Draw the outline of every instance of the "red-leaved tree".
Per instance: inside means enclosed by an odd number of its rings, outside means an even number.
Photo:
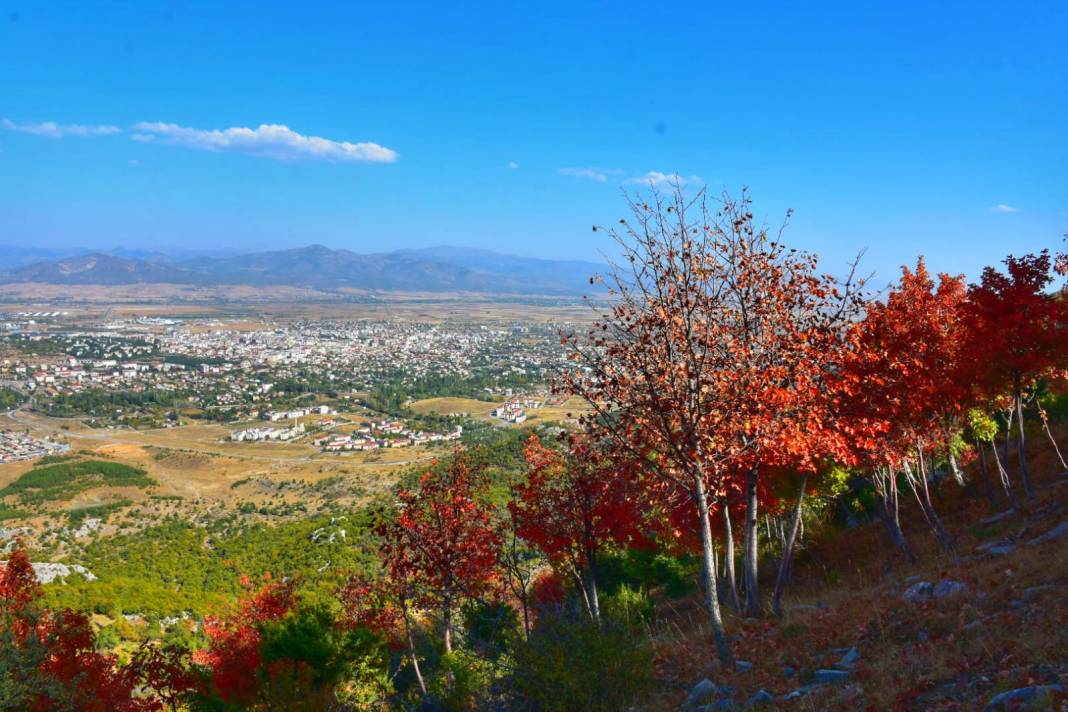
[[[961,372],[964,364],[962,330],[965,295],[963,278],[941,274],[936,284],[920,258],[914,271],[903,266],[901,280],[889,293],[885,301],[870,304],[866,318],[855,328],[856,345],[840,374],[846,395],[847,429],[855,460],[868,468],[880,499],[882,516],[892,540],[912,559],[912,555],[899,526],[897,484],[901,473],[936,534],[946,547],[952,549],[952,540],[933,507],[928,481],[930,452],[943,449],[952,463],[951,438],[960,431],[971,393]]]
[[[571,436],[566,452],[546,446],[532,433],[523,452],[528,465],[527,481],[514,486],[509,508],[518,525],[519,534],[543,552],[553,566],[572,577],[582,593],[587,612],[595,622],[601,620],[597,584],[597,557],[604,545],[610,542],[625,546],[636,542],[643,536],[640,528],[641,490],[637,468],[611,460],[598,446],[582,436]]]
[[[226,616],[208,616],[204,622],[204,630],[210,641],[209,647],[194,654],[194,661],[209,669],[214,691],[224,702],[248,706],[260,702],[270,694],[266,684],[261,647],[263,641],[262,624],[282,618],[292,611],[296,603],[295,582],[269,581],[257,591],[240,601],[236,609]]]
[[[1053,262],[1047,249],[1040,253],[1006,257],[1004,273],[990,266],[984,269],[979,284],[971,285],[968,290],[969,356],[973,368],[971,377],[989,401],[1003,394],[1009,394],[1008,421],[1016,420],[1018,463],[1026,494],[1029,499],[1034,497],[1026,455],[1023,416],[1024,394],[1040,376],[1068,363],[1068,301],[1047,291],[1053,280]]]
[[[151,696],[134,696],[141,675],[135,665],[121,666],[113,655],[97,652],[95,635],[87,615],[67,610],[51,611],[40,606],[41,589],[26,553],[20,549],[14,552],[0,571],[0,666],[6,677],[0,682],[8,708],[40,711],[76,709],[88,712],[145,712],[163,709],[160,700]]]
[[[500,537],[493,523],[492,507],[480,499],[480,475],[464,451],[458,449],[444,469],[427,471],[421,478],[418,491],[402,490],[398,495],[400,507],[395,520],[380,527],[378,533],[382,537],[381,554],[387,574],[393,581],[400,582],[409,603],[438,611],[442,617],[444,646],[447,652],[452,652],[454,620],[460,606],[465,600],[476,599],[489,593],[496,584]]]

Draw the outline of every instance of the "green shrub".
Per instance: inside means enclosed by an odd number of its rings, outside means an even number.
[[[12,519],[20,519],[30,516],[29,512],[15,508],[1,502],[0,503],[0,522]]]
[[[105,521],[113,513],[133,503],[127,499],[117,500],[117,501],[103,504],[84,507],[67,511],[67,516],[70,522],[71,526],[78,527],[87,518],[99,518]]]
[[[442,656],[437,670],[428,682],[428,691],[433,699],[448,711],[454,711],[484,709],[493,684],[498,679],[498,671],[492,662],[468,650],[458,649]]]
[[[465,606],[463,610],[464,624],[468,644],[485,652],[496,654],[509,650],[519,631],[518,615],[514,607],[501,603],[473,603]]]
[[[698,567],[697,558],[690,556],[678,557],[652,550],[642,549],[628,549],[621,552],[614,552],[602,554],[598,562],[598,579],[602,592],[613,593],[623,586],[649,590],[662,585],[664,592],[669,597],[676,598],[689,594],[694,590]]]
[[[623,584],[615,593],[602,596],[600,601],[602,614],[613,621],[617,621],[632,629],[637,629],[646,624],[652,622],[655,612],[655,606],[653,600],[643,590]]]
[[[532,632],[530,641],[517,643],[509,688],[522,700],[545,712],[614,712],[631,707],[652,682],[652,647],[646,637],[626,624],[606,616],[599,628],[579,612],[563,609],[555,614],[543,614]]]
[[[65,462],[36,467],[22,475],[16,480],[0,490],[0,497],[17,494],[24,503],[38,503],[69,498],[78,493],[96,486],[124,486],[149,487],[156,484],[143,470],[119,463],[89,460],[74,462]]]

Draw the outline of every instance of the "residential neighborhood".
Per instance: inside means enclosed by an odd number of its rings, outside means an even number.
[[[45,439],[40,439],[21,433],[10,430],[0,430],[0,464],[34,459],[45,456],[65,453],[70,449],[68,445]]]

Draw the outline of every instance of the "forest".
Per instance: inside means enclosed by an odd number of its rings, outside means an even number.
[[[44,587],[35,578],[29,551],[14,549],[0,572],[0,708],[41,710],[384,710],[879,709],[1000,709],[1068,701],[1068,610],[1064,603],[1068,466],[1061,448],[1068,417],[1068,253],[1011,254],[970,283],[962,275],[931,272],[922,257],[912,258],[885,293],[872,293],[859,262],[843,277],[822,271],[817,256],[796,249],[754,217],[750,197],[676,191],[630,198],[628,215],[612,227],[599,228],[620,259],[600,280],[609,295],[589,329],[560,334],[571,366],[556,375],[553,390],[589,404],[577,427],[544,426],[502,433],[486,428],[432,467],[411,471],[391,493],[363,509],[271,527],[202,526],[177,520],[90,546],[85,563],[101,579]],[[80,461],[39,467],[6,490],[28,502],[91,476],[144,485],[144,473]],[[377,391],[370,400],[393,411],[423,391],[420,384]],[[134,637],[124,632],[133,618],[148,618],[154,633]]]

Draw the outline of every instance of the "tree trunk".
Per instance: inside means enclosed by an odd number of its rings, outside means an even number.
[[[955,456],[952,451],[951,447],[947,446],[947,459],[952,473],[958,485],[963,489],[966,485],[963,473],[959,467]]]
[[[452,608],[451,601],[447,600],[442,609],[444,630],[444,649],[447,654],[452,652]]]
[[[1062,475],[1068,475],[1068,464],[1062,454],[1056,440],[1053,435],[1049,426],[1048,417],[1040,402],[1035,397],[1035,403],[1039,413],[1043,426],[1045,432],[1053,447],[1062,467]]]
[[[918,450],[918,458],[919,474],[918,478],[913,472],[907,461],[903,461],[903,468],[908,482],[920,506],[925,518],[935,533],[940,542],[947,551],[954,552],[952,540],[940,520],[931,502],[926,481],[927,476],[922,451]],[[922,498],[918,489],[922,489],[923,493]],[[917,478],[921,486],[917,489]]]
[[[1011,506],[1016,509],[1018,503],[1012,489],[1010,479],[1008,473],[1001,460],[998,454],[996,443],[992,441],[991,448],[997,467],[1001,483]]]
[[[400,603],[401,603],[402,613],[410,658],[412,663],[414,672],[416,677],[422,694],[425,699],[428,695],[426,685],[420,669],[416,653],[414,639],[411,629],[410,616],[406,599],[402,597]]]
[[[529,643],[531,630],[529,615],[529,594],[524,590],[520,597],[521,608],[523,621],[524,631],[526,641]]]
[[[899,519],[899,499],[895,475],[888,469],[884,472],[880,472],[877,468],[872,474],[880,504],[880,515],[892,543],[903,552],[910,563],[916,564],[916,557],[904,536]]]
[[[746,507],[743,560],[743,574],[746,594],[745,607],[745,614],[750,617],[760,617],[762,613],[759,591],[758,572],[759,533],[758,526],[758,505],[757,472],[755,467],[746,473]]]
[[[703,569],[706,599],[710,620],[710,625],[719,658],[722,664],[728,668],[733,666],[734,660],[730,650],[722,620],[716,584],[715,560],[709,516],[709,507],[703,479],[699,474],[695,478],[696,503],[699,516],[703,558]]]
[[[800,529],[803,502],[808,476],[806,472],[802,478],[800,489],[790,532],[784,547],[772,600],[772,607],[774,614],[778,617],[782,617],[781,600],[783,591],[791,570],[794,549]]]
[[[735,569],[735,550],[732,526],[728,504],[724,502],[723,509],[725,540],[725,547],[724,560],[726,575],[733,609],[737,612],[741,612],[741,605],[737,585],[737,579]]]
[[[595,620],[593,612],[593,606],[590,595],[587,578],[584,574],[583,570],[574,564],[572,573],[576,583],[582,595],[586,610],[592,621]]]
[[[1014,421],[1015,411],[1014,404],[1003,413],[1006,423],[1006,427],[1004,441],[1004,458],[1007,466],[1010,458],[1010,452],[1012,436],[1012,428]]]
[[[974,441],[979,460],[982,490],[992,511],[997,511],[997,505],[994,492],[990,480],[989,468],[982,441],[977,438]]]
[[[1034,500],[1034,494],[1030,478],[1030,474],[1027,461],[1025,446],[1025,433],[1022,400],[1022,389],[1019,377],[1016,378],[1016,400],[1015,405],[1016,409],[1017,421],[1018,439],[1017,437],[1018,460],[1026,494],[1028,500]]]
[[[601,621],[600,616],[599,601],[599,597],[597,585],[596,564],[596,552],[591,549],[587,556],[587,569],[590,605],[590,613],[595,623],[599,626]]]

